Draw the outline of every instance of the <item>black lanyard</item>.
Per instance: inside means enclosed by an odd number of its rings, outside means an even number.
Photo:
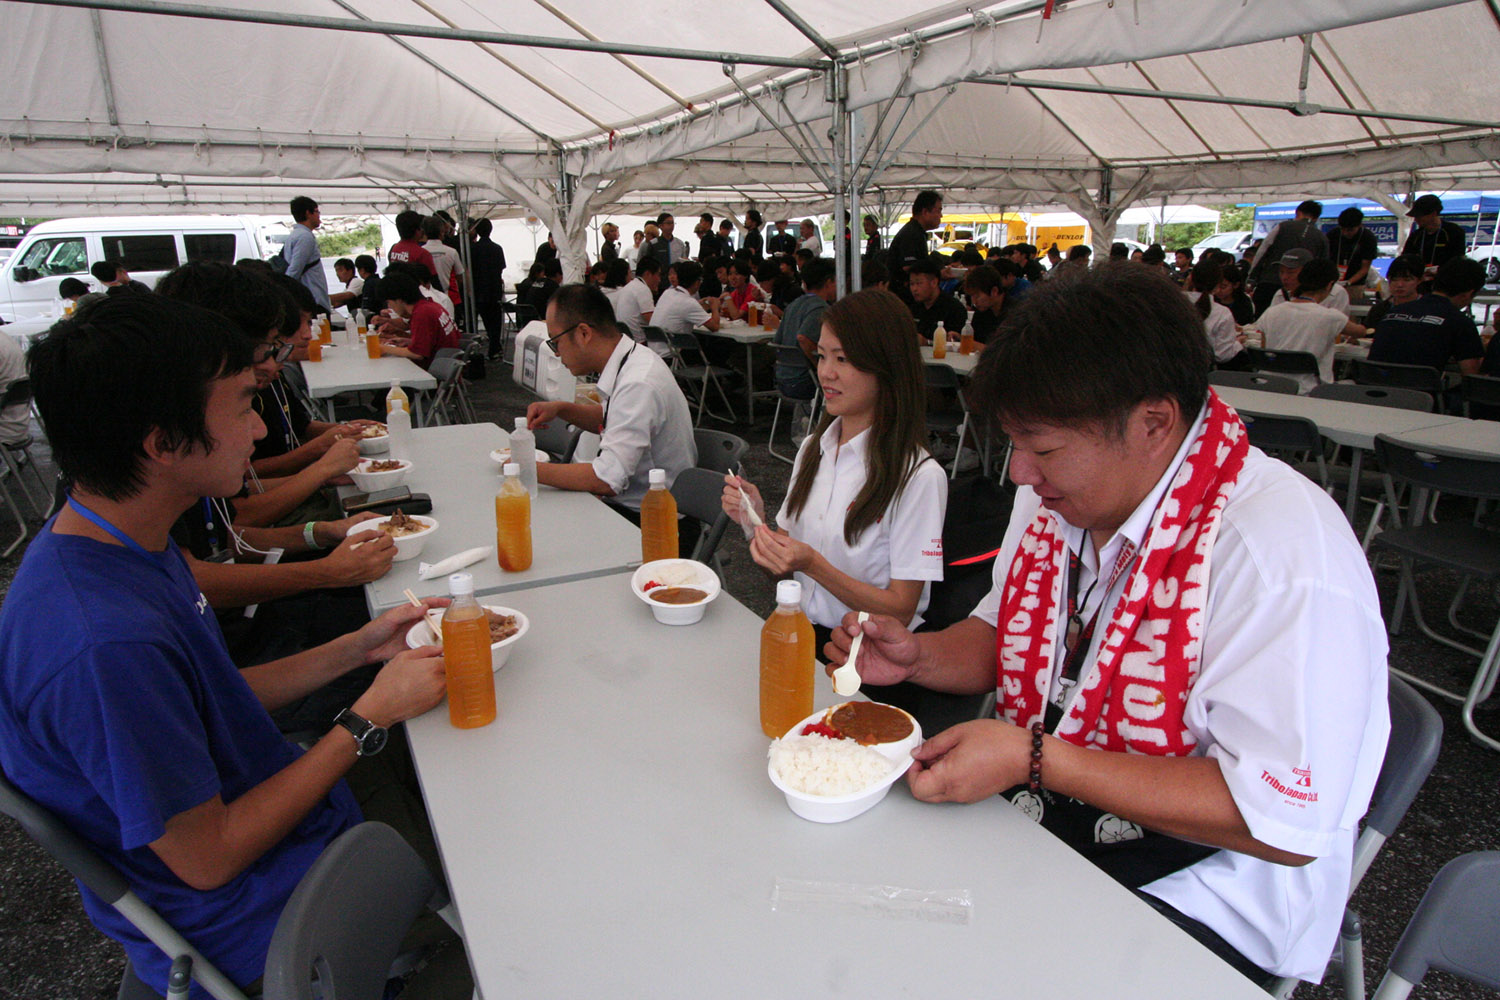
[[[625,365],[638,345],[632,340],[631,345],[621,360],[615,375],[615,387],[618,386]],[[606,428],[610,403],[613,393],[605,394],[600,390],[604,397],[600,428],[601,432]]]
[[[1082,606],[1086,604],[1102,576],[1099,572],[1080,603],[1078,596],[1078,582],[1082,565],[1078,554],[1070,551],[1069,562],[1067,620],[1064,643],[1064,664],[1060,682],[1069,687],[1077,683],[1101,613],[1109,595],[1125,570],[1136,563],[1136,547],[1127,540],[1115,560],[1115,565],[1099,604],[1086,622],[1082,619]],[[1080,550],[1086,539],[1086,530],[1080,540]]]

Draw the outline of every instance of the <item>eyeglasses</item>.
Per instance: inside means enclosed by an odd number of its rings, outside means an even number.
[[[557,348],[560,341],[569,334],[584,324],[581,322],[573,325],[566,329],[556,336],[548,339],[546,345],[552,353],[557,354]]]
[[[253,355],[253,364],[262,364],[273,359],[276,363],[283,363],[288,359],[295,349],[295,343],[288,341],[277,341],[270,344],[262,344],[257,346]]]

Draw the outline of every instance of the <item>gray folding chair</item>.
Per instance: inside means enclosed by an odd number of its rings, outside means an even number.
[[[1309,397],[1335,400],[1425,412],[1431,412],[1434,404],[1433,396],[1428,392],[1405,388],[1343,383],[1324,383],[1309,392]]]
[[[367,821],[344,832],[326,848],[303,877],[284,908],[271,938],[264,976],[264,996],[278,1000],[332,1000],[382,997],[404,938],[423,909],[445,905],[447,896],[412,848],[389,825]]]
[[[136,895],[123,875],[70,830],[50,812],[19,790],[0,773],[0,812],[15,819],[31,838],[104,903],[113,907],[154,944],[177,963],[185,959],[190,963],[190,976],[217,1000],[246,1000],[242,991],[196,950],[163,918]],[[160,996],[139,980],[128,962],[118,995],[120,1000],[160,1000]]]
[[[1474,405],[1478,405],[1482,409],[1477,413],[1480,419],[1493,419],[1500,410],[1500,377],[1472,374],[1466,374],[1461,377],[1460,389],[1464,417],[1475,417]]]
[[[1239,388],[1294,395],[1298,393],[1300,387],[1295,380],[1280,376],[1247,371],[1223,370],[1215,370],[1208,375],[1210,385]]]
[[[572,461],[582,432],[581,429],[560,419],[554,419],[547,425],[534,431],[536,448],[558,462],[567,463]]]
[[[0,442],[0,454],[13,480],[20,486],[30,506],[44,520],[50,516],[53,510],[52,491],[37,468],[29,447],[35,442],[29,431],[23,437],[10,441]],[[23,404],[30,405],[33,396],[29,379],[24,377],[11,382],[0,397],[0,410]],[[23,467],[29,467],[33,478],[39,486],[41,501],[35,500],[22,474]]]
[[[1373,1000],[1404,1000],[1431,968],[1446,972],[1495,991],[1500,988],[1500,903],[1500,850],[1465,854],[1447,863],[1430,884],[1395,949]]]
[[[1256,371],[1293,375],[1312,375],[1321,380],[1318,358],[1313,353],[1302,351],[1288,351],[1251,347],[1247,347],[1246,352],[1253,367]]]
[[[956,477],[960,458],[970,430],[970,416],[965,395],[960,389],[957,372],[945,363],[929,363],[924,365],[927,393],[930,401],[938,392],[951,391],[959,403],[959,411],[929,409],[926,416],[927,430],[942,433],[956,433],[957,441],[950,473],[950,480]]]
[[[808,413],[809,429],[815,424],[821,396],[814,372],[812,394],[804,398],[786,395],[778,389],[776,406],[768,442],[768,450],[773,457],[790,464],[794,463],[797,446],[795,426],[797,413],[805,408]],[[799,345],[775,344],[778,365],[811,368],[809,361]],[[788,420],[789,434],[792,446],[791,454],[785,455],[775,452],[774,447],[777,428],[784,403],[790,405],[791,415]]]
[[[697,408],[695,424],[700,424],[705,412],[716,419],[732,423],[736,419],[732,405],[721,381],[735,375],[734,369],[710,363],[695,333],[667,333],[667,341],[672,352],[674,376],[691,394]],[[710,387],[719,395],[727,416],[722,416],[706,409]]]
[[[723,475],[717,471],[695,466],[679,472],[670,489],[679,512],[699,522],[702,528],[696,545],[689,558],[713,566],[723,583],[724,571],[717,550],[731,518],[723,511],[721,499],[724,486]]]
[[[1443,730],[1442,718],[1423,696],[1395,676],[1389,678],[1388,699],[1391,727],[1384,759],[1354,851],[1349,895],[1351,899],[1377,854],[1397,828],[1430,773],[1440,753]],[[1346,1000],[1363,1000],[1365,993],[1361,918],[1351,907],[1346,906],[1340,930],[1340,963]],[[1272,992],[1287,997],[1299,980],[1283,978]]]
[[[427,371],[439,382],[428,409],[432,423],[476,423],[477,419],[464,389],[462,376],[464,363],[460,357],[434,357]],[[455,412],[458,419],[454,420]]]
[[[1351,364],[1351,375],[1355,384],[1411,389],[1427,393],[1435,400],[1434,412],[1439,412],[1445,386],[1443,373],[1439,369],[1425,366],[1375,362],[1368,359],[1352,359]]]
[[[1248,429],[1250,443],[1268,453],[1292,464],[1288,457],[1295,457],[1300,462],[1307,462],[1315,468],[1320,486],[1326,491],[1331,491],[1331,484],[1322,450],[1323,440],[1317,425],[1307,418],[1266,414],[1240,409],[1239,414]]]
[[[1489,634],[1459,624],[1457,615],[1471,579],[1500,580],[1500,532],[1464,522],[1433,522],[1426,518],[1431,491],[1483,500],[1500,499],[1500,460],[1479,459],[1426,446],[1418,450],[1386,435],[1375,436],[1375,454],[1384,475],[1391,525],[1373,538],[1372,545],[1394,552],[1400,559],[1400,580],[1388,627],[1391,635],[1399,635],[1407,603],[1420,630],[1432,640],[1480,658],[1475,676],[1466,693],[1460,693],[1399,671],[1391,671],[1421,688],[1461,704],[1465,727],[1478,743],[1500,751],[1500,741],[1478,731],[1473,718],[1476,705],[1490,697],[1500,670],[1500,620]],[[1463,577],[1448,610],[1448,623],[1458,632],[1488,642],[1483,650],[1434,631],[1424,619],[1416,592],[1415,572],[1418,565],[1456,570]],[[1397,487],[1404,483],[1411,491],[1404,525],[1397,504]]]
[[[695,428],[694,437],[698,456],[697,467],[723,473],[735,472],[749,446],[745,440],[731,433],[702,428]]]

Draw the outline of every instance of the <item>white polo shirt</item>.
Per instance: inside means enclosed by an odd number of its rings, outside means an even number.
[[[1238,330],[1232,314],[1226,307],[1210,298],[1210,313],[1204,321],[1206,336],[1217,363],[1227,361],[1239,354],[1242,348],[1238,341]],[[1207,294],[1194,291],[1184,293],[1192,305],[1197,308],[1200,294]]]
[[[1257,325],[1263,334],[1266,348],[1272,350],[1309,352],[1316,356],[1320,375],[1293,375],[1302,393],[1310,392],[1320,381],[1333,382],[1333,362],[1337,337],[1346,325],[1347,319],[1342,313],[1315,302],[1299,300],[1272,305],[1259,318]]]
[[[628,329],[633,340],[644,343],[645,339],[643,329],[646,324],[643,314],[652,313],[655,307],[651,291],[641,279],[637,278],[614,290],[611,299],[616,319]]]
[[[665,290],[656,303],[651,324],[670,333],[691,333],[694,327],[707,321],[711,316],[697,298],[680,286],[671,286]]]
[[[665,363],[653,352],[622,336],[600,375],[597,388],[604,401],[605,421],[597,455],[591,462],[595,475],[615,492],[614,500],[635,510],[649,487],[649,471],[653,468],[665,469],[668,487],[682,470],[696,465],[697,455],[690,412],[685,396]]]
[[[1277,975],[1320,980],[1335,941],[1351,878],[1353,844],[1384,756],[1389,728],[1385,631],[1370,569],[1347,522],[1331,498],[1289,467],[1252,447],[1223,515],[1211,557],[1203,654],[1198,677],[1189,693],[1184,722],[1197,740],[1196,753],[1218,759],[1231,794],[1252,835],[1272,847],[1316,858],[1304,867],[1282,866],[1225,850],[1142,888],[1219,933],[1249,960]],[[1041,505],[1033,489],[1021,486],[995,567],[995,586],[972,614],[995,626],[1002,586],[1022,535]],[[1110,567],[1124,542],[1142,542],[1156,505],[1186,452],[1187,442],[1161,481],[1097,556]],[[1084,605],[1085,621],[1105,599],[1102,623],[1125,590],[1124,573],[1113,589]],[[1089,545],[1081,545],[1080,593],[1087,590],[1100,564]],[[1053,514],[1070,546],[1079,552],[1082,532]],[[1096,629],[1089,656],[1095,655],[1106,628]]]
[[[839,447],[840,418],[834,420],[819,440],[809,436],[800,448],[790,481],[794,483],[812,447],[821,448],[821,460],[806,502],[797,517],[790,516],[785,500],[776,518],[777,524],[795,538],[821,553],[835,568],[864,583],[884,588],[894,579],[926,581],[909,627],[918,627],[929,601],[931,581],[943,579],[942,527],[946,508],[948,480],[941,467],[923,451],[918,465],[884,516],[865,530],[851,547],[844,540],[845,515],[867,480],[867,446],[871,430],[866,430]],[[793,574],[803,587],[803,609],[812,622],[832,629],[851,609],[805,573]]]
[[[1329,294],[1320,305],[1325,308],[1341,312],[1347,319],[1351,317],[1351,302],[1347,291],[1342,284],[1335,283]],[[1284,288],[1276,292],[1272,300],[1271,305],[1288,302]]]

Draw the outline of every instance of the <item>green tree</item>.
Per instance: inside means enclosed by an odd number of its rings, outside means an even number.
[[[356,250],[368,250],[379,245],[382,238],[380,225],[375,222],[359,228],[339,233],[332,233],[318,236],[317,241],[320,253],[323,257],[334,257],[345,256]]]
[[[1169,251],[1179,247],[1190,247],[1217,232],[1249,230],[1253,228],[1254,206],[1240,206],[1229,204],[1212,206],[1222,214],[1217,228],[1211,223],[1177,223],[1162,225],[1157,232],[1157,241]]]

